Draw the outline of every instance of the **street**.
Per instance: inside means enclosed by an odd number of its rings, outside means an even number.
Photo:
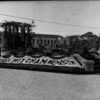
[[[35,71],[23,70],[9,69],[5,69],[1,68],[0,71],[0,100],[100,100],[100,74],[80,74],[62,73],[44,72]]]

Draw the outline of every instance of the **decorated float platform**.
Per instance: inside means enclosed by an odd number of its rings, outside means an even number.
[[[41,55],[41,56],[38,55],[30,56],[16,57],[13,55],[7,58],[3,57],[0,57],[0,67],[3,68],[8,68],[23,69],[29,69],[33,70],[46,71],[51,71],[66,72],[70,72],[68,71],[74,72],[78,72],[82,71],[85,72],[83,71],[88,72],[93,72],[94,70],[94,61],[90,60],[87,60],[78,54],[74,54],[70,56],[65,56],[59,57],[61,56],[56,56],[52,58],[53,57],[45,56]]]
[[[48,43],[48,45],[44,44],[42,44],[41,38],[39,38],[39,41],[41,41],[41,43],[36,44],[39,46],[34,46],[32,41],[30,41],[34,38],[34,34],[32,32],[32,28],[36,27],[35,26],[33,23],[31,24],[19,22],[13,22],[15,21],[7,22],[7,21],[3,23],[2,24],[1,26],[4,30],[2,37],[2,44],[1,48],[0,67],[5,68],[10,68],[29,69],[44,70],[61,71],[78,71],[80,70],[89,72],[93,72],[94,70],[94,61],[92,60],[88,60],[84,58],[78,54],[73,54],[69,56],[67,55],[68,51],[68,46],[66,46],[65,42],[61,40],[65,40],[65,38],[62,39],[57,37],[55,39],[54,37],[55,41],[52,45]],[[60,46],[61,50],[58,49]],[[57,53],[56,54],[56,55],[53,54]],[[67,52],[66,50],[67,47]],[[64,55],[59,55],[62,54]],[[48,42],[48,39],[47,40]],[[36,54],[37,53],[39,54]],[[41,53],[43,54],[40,54]]]

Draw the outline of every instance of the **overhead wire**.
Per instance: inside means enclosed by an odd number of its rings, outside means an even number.
[[[88,26],[83,26],[79,25],[69,24],[57,22],[50,21],[44,20],[35,19],[22,17],[12,15],[4,14],[0,14],[0,15],[5,16],[17,18],[29,20],[34,21],[42,22],[46,23],[57,24],[62,25],[75,27],[88,28],[100,29],[100,28],[96,27]]]

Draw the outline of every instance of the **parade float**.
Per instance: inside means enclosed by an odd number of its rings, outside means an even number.
[[[70,69],[74,71],[78,71],[79,68],[79,70],[90,71],[90,72],[94,71],[94,62],[90,60],[89,61],[80,56],[81,55],[76,54],[72,55],[68,55],[68,50],[63,49],[51,48],[52,49],[48,48],[47,49],[43,48],[38,48],[32,47],[31,42],[31,40],[32,34],[34,38],[34,36],[32,32],[32,28],[34,28],[34,23],[32,24],[17,22],[11,21],[13,22],[3,22],[1,26],[4,30],[2,37],[1,58],[0,56],[0,67],[5,68],[5,67],[12,68],[26,68],[40,70],[44,70],[61,71],[69,71]]]

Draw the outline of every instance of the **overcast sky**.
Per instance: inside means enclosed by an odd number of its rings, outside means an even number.
[[[64,36],[69,35],[81,34],[85,33],[89,31],[93,32],[95,34],[100,34],[100,29],[91,28],[81,27],[77,27],[65,25],[56,24],[43,22],[35,21],[35,19],[45,21],[56,22],[58,23],[71,24],[79,26],[83,26],[94,27],[100,28],[100,1],[4,1],[6,2],[1,1],[0,4],[0,14],[3,14],[13,15],[16,16],[28,18],[32,18],[35,22],[36,27],[35,27],[34,31],[38,33],[49,34],[55,34]],[[27,20],[15,18],[4,16],[2,16],[0,15],[0,22],[1,22],[5,20],[11,21],[10,20],[14,21],[19,21],[31,23],[31,20]]]

